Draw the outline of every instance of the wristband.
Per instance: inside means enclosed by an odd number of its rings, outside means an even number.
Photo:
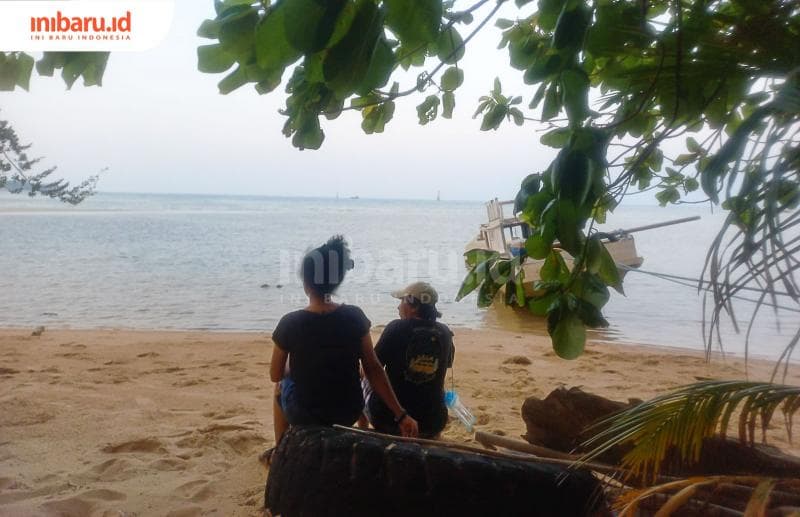
[[[403,420],[405,418],[408,416],[408,412],[405,410],[403,410],[403,411],[399,416],[394,419],[395,424],[400,424]]]

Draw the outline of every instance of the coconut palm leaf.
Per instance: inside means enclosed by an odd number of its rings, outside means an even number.
[[[583,444],[582,448],[590,451],[578,463],[587,462],[613,447],[625,444],[633,446],[623,458],[621,466],[629,471],[630,475],[649,480],[656,478],[668,453],[674,449],[683,464],[692,464],[699,460],[704,439],[718,434],[725,435],[732,417],[739,410],[739,439],[752,445],[755,441],[755,430],[759,422],[765,440],[765,430],[775,412],[780,406],[789,431],[792,418],[800,407],[800,387],[746,381],[708,381],[689,385],[645,402],[602,421],[594,426],[599,432]]]
[[[746,517],[765,516],[772,506],[788,510],[775,515],[799,515],[796,511],[796,505],[800,503],[800,479],[778,479],[755,476],[700,476],[682,479],[640,489],[630,490],[615,500],[614,506],[620,517],[639,516],[641,507],[648,506],[648,510],[659,509],[654,512],[656,517],[671,515],[687,505],[694,506],[695,514],[703,514],[711,510],[717,510],[715,514],[743,515]]]

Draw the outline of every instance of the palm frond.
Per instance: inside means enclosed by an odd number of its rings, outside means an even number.
[[[589,451],[578,463],[590,461],[611,448],[627,444],[633,447],[624,455],[621,466],[634,476],[649,480],[655,479],[668,455],[675,453],[682,464],[691,464],[699,461],[704,440],[717,434],[724,437],[734,412],[739,411],[739,439],[751,445],[755,442],[756,425],[761,424],[762,440],[766,439],[765,431],[775,411],[780,407],[785,417],[788,431],[793,417],[800,407],[800,387],[746,381],[707,381],[689,385],[645,402],[602,421],[593,427],[600,431],[581,446]]]
[[[675,480],[654,486],[628,491],[615,501],[614,506],[620,517],[638,516],[644,506],[650,511],[654,511],[656,517],[672,515],[687,505],[693,506],[696,514],[714,513],[716,515],[743,515],[747,517],[767,515],[770,507],[795,508],[800,502],[800,479],[779,479],[756,476],[697,476],[691,478]]]

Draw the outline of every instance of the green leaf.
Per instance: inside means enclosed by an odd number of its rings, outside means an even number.
[[[392,101],[385,101],[377,106],[371,106],[363,110],[363,114],[364,118],[362,122],[362,128],[366,134],[379,133],[384,132],[385,124],[389,122],[393,116],[396,104]]]
[[[343,0],[283,0],[285,32],[289,44],[299,52],[308,53],[313,53],[325,48],[334,31],[338,17],[347,2]]]
[[[586,154],[579,151],[569,150],[565,148],[560,153],[554,164],[553,175],[553,184],[555,192],[560,199],[566,199],[572,201],[575,207],[580,207],[585,203],[592,184],[592,162]]]
[[[457,67],[449,67],[443,74],[441,80],[441,88],[446,91],[454,91],[463,83],[464,75],[463,70]]]
[[[528,255],[532,258],[539,260],[547,257],[551,250],[552,240],[549,243],[539,232],[526,239],[525,248]]]
[[[684,181],[684,188],[687,193],[695,191],[699,188],[699,184],[697,180],[694,178],[686,178]]]
[[[592,305],[598,309],[602,308],[608,301],[610,297],[608,289],[599,278],[594,275],[584,271],[580,273],[572,284],[571,291],[576,297]],[[590,324],[584,320],[590,327],[595,327],[595,324]]]
[[[16,84],[27,91],[29,90],[31,74],[35,63],[34,58],[25,53],[20,53],[17,58],[17,67],[18,67],[16,80]]]
[[[698,159],[698,155],[693,153],[688,154],[682,154],[677,157],[673,162],[675,166],[682,166],[690,164],[694,162]]]
[[[562,49],[576,51],[581,48],[586,30],[588,26],[590,14],[585,4],[582,0],[581,2],[566,2],[562,11],[558,18],[553,36],[553,47],[560,50]]]
[[[396,63],[394,54],[389,44],[384,38],[380,36],[375,47],[366,76],[359,87],[358,92],[362,94],[366,94],[375,89],[382,88],[387,84]]]
[[[514,22],[512,20],[500,18],[495,21],[495,26],[503,30],[507,29],[513,26]]]
[[[624,295],[621,276],[615,262],[608,251],[605,246],[601,246],[598,252],[597,250],[598,255],[595,260],[599,263],[596,268],[596,274],[605,284],[617,290],[620,294]]]
[[[665,206],[668,204],[674,203],[680,200],[680,194],[678,190],[674,187],[668,187],[654,195],[659,202],[660,206]]]
[[[514,279],[514,286],[517,304],[520,307],[525,307],[526,299],[524,285],[524,269],[519,266],[517,274]]]
[[[540,270],[539,275],[542,281],[549,282],[556,282],[563,283],[568,281],[570,273],[569,269],[563,257],[559,251],[551,248]]]
[[[416,0],[412,1],[404,0],[385,0],[386,12],[386,24],[406,46],[414,47],[418,45],[432,43],[438,39],[442,15],[442,0]]]
[[[529,109],[535,109],[543,98],[547,87],[547,82],[542,82],[538,88],[536,92],[529,105]]]
[[[314,116],[309,116],[303,120],[302,124],[295,133],[292,140],[292,144],[300,150],[309,149],[319,149],[324,139],[324,133],[320,127],[318,117]]]
[[[337,93],[344,97],[357,89],[361,92],[360,83],[365,79],[371,63],[383,25],[383,18],[381,12],[372,1],[367,0],[360,3],[354,19],[347,34],[329,51],[323,62],[323,72],[326,80]],[[380,70],[375,75],[385,73],[385,61],[387,56],[383,55],[378,59],[382,62],[376,65]]]
[[[197,46],[198,70],[205,73],[219,73],[224,72],[230,68],[236,61],[235,57],[224,49],[222,45],[218,44],[213,44],[209,45]]]
[[[417,111],[420,125],[424,125],[434,120],[438,114],[438,109],[440,102],[439,98],[435,95],[429,95],[422,103],[417,106]]]
[[[507,112],[507,108],[505,105],[497,104],[484,115],[480,129],[481,131],[496,130],[505,117]]]
[[[560,358],[570,360],[575,359],[583,354],[586,338],[586,331],[583,323],[577,315],[570,311],[562,311],[551,334],[554,350]]]
[[[574,124],[580,124],[588,115],[588,104],[589,78],[583,70],[577,69],[567,69],[562,72],[561,79],[563,87],[563,100],[565,109],[570,120]]]
[[[514,122],[518,126],[522,126],[524,123],[524,115],[517,107],[513,107],[508,110],[508,114],[510,115]]]
[[[486,278],[488,268],[494,260],[492,258],[479,263],[473,267],[471,269],[463,281],[455,300],[455,301],[459,301],[476,289]]]
[[[219,35],[221,24],[218,20],[207,19],[202,22],[197,31],[197,36],[199,37],[211,39],[219,39]]]
[[[12,55],[0,63],[0,91],[13,91],[16,87],[19,70],[19,66],[17,62],[16,57]]]
[[[247,74],[245,68],[239,65],[237,68],[218,83],[219,92],[224,95],[225,95],[239,88],[248,82]]]
[[[552,83],[546,92],[542,114],[542,120],[548,120],[556,116],[560,112],[561,106],[561,97],[556,83]]]
[[[537,316],[544,317],[550,312],[552,306],[558,302],[558,293],[551,292],[543,295],[534,297],[527,302],[527,307],[530,312]]]
[[[481,284],[478,294],[477,304],[479,308],[488,308],[492,303],[502,284],[498,284],[488,278]]]
[[[442,96],[442,116],[447,119],[451,119],[452,115],[455,105],[455,97],[452,91],[445,91]]]
[[[555,54],[553,55],[546,55],[539,58],[535,61],[531,67],[527,69],[523,76],[523,79],[526,84],[535,84],[557,73],[560,69],[562,65],[562,59],[560,55]]]
[[[229,53],[241,58],[242,61],[246,60],[252,51],[255,43],[255,31],[259,18],[258,13],[256,9],[249,9],[238,14],[229,20],[222,23],[219,33],[219,41],[221,46]]]
[[[587,242],[587,246],[586,267],[588,272],[592,274],[596,274],[599,272],[602,262],[604,245],[597,235],[592,235]]]
[[[455,27],[450,27],[448,30],[441,33],[437,41],[437,55],[442,62],[449,64],[454,64],[463,58],[465,51],[462,38]]]
[[[285,30],[285,11],[283,3],[272,9],[266,17],[257,25],[255,39],[257,64],[262,68],[276,70],[281,70],[298,59],[302,54],[290,45]]]
[[[544,134],[540,139],[541,143],[550,147],[557,148],[561,148],[567,145],[572,134],[572,130],[568,128],[557,128]]]
[[[464,254],[465,258],[465,261],[468,266],[473,267],[480,263],[484,262],[491,259],[495,259],[499,257],[499,253],[495,251],[491,251],[483,249],[474,249],[468,251]]]
[[[560,13],[567,0],[538,0],[538,20],[540,28],[545,31],[552,31],[555,27]]]
[[[582,238],[577,209],[574,203],[567,199],[560,199],[558,205],[557,219],[558,237],[561,247],[574,256],[578,256],[581,250],[581,244]]]

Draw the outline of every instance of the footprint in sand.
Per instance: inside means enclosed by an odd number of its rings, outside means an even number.
[[[13,478],[2,477],[0,480],[0,491],[13,490],[19,490],[28,489],[29,487]]]
[[[522,356],[516,355],[518,356],[513,356],[506,359],[501,363],[503,364],[526,365],[532,364],[532,362],[528,357]]]
[[[204,379],[185,379],[183,380],[177,381],[171,384],[174,387],[189,387],[199,385],[208,384]]]
[[[0,367],[0,375],[14,375],[20,373],[20,371],[15,369],[9,368]]]
[[[198,517],[203,515],[203,508],[196,506],[190,506],[174,510],[173,510],[166,514],[166,517]]]
[[[97,504],[78,496],[65,499],[47,502],[41,505],[49,514],[71,516],[82,516],[91,514]]]
[[[159,356],[159,354],[155,352],[145,352],[147,353],[142,353],[137,355],[138,358],[144,358],[148,357],[150,358]]]
[[[213,496],[214,492],[208,480],[204,479],[200,479],[183,484],[176,488],[176,492],[193,502],[201,502],[207,500]]]
[[[160,471],[182,471],[187,469],[187,461],[183,458],[178,457],[176,458],[166,458],[153,461],[148,465],[149,469],[152,469]]]
[[[117,491],[106,489],[93,489],[82,493],[79,497],[87,499],[103,501],[121,501],[127,498],[126,494]]]
[[[110,444],[102,448],[102,452],[109,453],[145,452],[146,453],[162,453],[166,452],[162,442],[155,438],[149,437],[140,439],[128,441],[117,444]]]
[[[112,459],[95,466],[87,472],[90,477],[99,481],[111,482],[116,481],[125,481],[134,477],[136,473],[130,461],[121,459]]]

